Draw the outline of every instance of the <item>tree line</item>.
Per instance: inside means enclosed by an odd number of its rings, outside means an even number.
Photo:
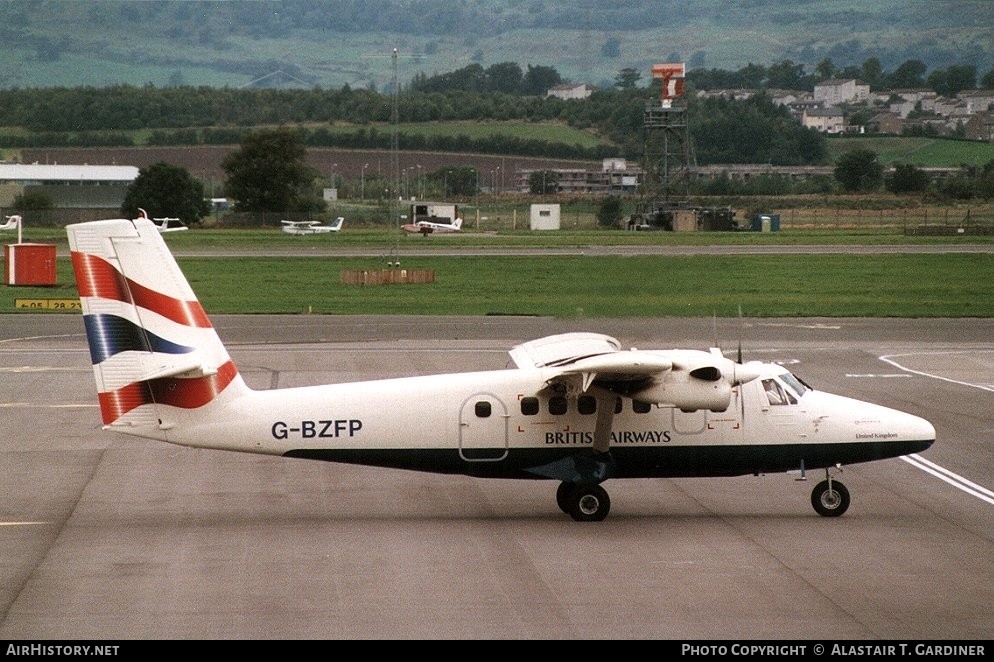
[[[364,89],[233,89],[229,88],[129,86],[0,90],[0,126],[21,127],[27,131],[0,134],[0,147],[95,147],[135,145],[134,131],[150,129],[143,145],[213,145],[238,143],[247,131],[256,126],[347,123],[355,127],[350,130],[319,128],[299,129],[306,145],[363,149],[390,149],[392,132],[379,126],[393,121],[395,108],[400,122],[493,121],[559,121],[576,128],[597,131],[609,144],[590,148],[504,134],[487,137],[433,136],[404,132],[398,135],[399,149],[522,155],[587,160],[616,156],[639,160],[645,143],[643,122],[646,104],[658,99],[658,80],[645,87],[637,86],[638,72],[620,70],[615,87],[598,90],[584,100],[561,100],[541,93],[561,80],[554,68],[503,63],[486,68],[476,64],[432,77],[420,75],[395,96]],[[765,162],[776,165],[823,164],[826,157],[825,138],[803,127],[768,96],[759,94],[746,101],[695,98],[693,88],[729,87],[806,89],[816,78],[858,74],[873,86],[918,87],[933,85],[950,92],[976,86],[976,71],[972,66],[954,66],[925,75],[925,64],[910,59],[888,74],[873,57],[857,69],[838,69],[826,58],[811,75],[788,60],[767,67],[751,64],[735,72],[698,69],[689,71],[687,98],[691,137],[697,164]],[[980,80],[994,88],[994,70]]]
[[[354,129],[300,128],[304,143],[314,146],[372,149],[390,149],[391,129],[382,127],[392,119],[394,97],[365,90],[242,90],[203,88],[166,88],[120,86],[109,88],[38,89],[0,92],[0,126],[20,126],[30,131],[0,135],[0,148],[56,146],[89,147],[134,145],[131,131],[150,128],[145,144],[161,145],[236,144],[253,126],[350,123]],[[645,104],[658,99],[658,89],[636,88],[597,90],[587,100],[566,100],[493,92],[450,91],[440,92],[406,92],[396,98],[400,122],[457,121],[559,121],[579,129],[592,129],[608,141],[604,146],[586,147],[500,134],[487,137],[434,136],[402,132],[397,137],[400,149],[523,155],[588,160],[617,156],[638,160],[642,155]],[[770,162],[781,165],[821,163],[825,155],[823,138],[790,119],[784,110],[762,96],[743,104],[728,100],[700,100],[688,96],[690,117],[705,118],[690,124],[698,162]],[[749,132],[735,126],[750,121]]]

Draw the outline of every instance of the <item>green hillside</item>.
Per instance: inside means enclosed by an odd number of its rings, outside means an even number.
[[[994,160],[994,144],[961,140],[921,137],[881,136],[879,137],[834,137],[827,141],[829,157],[833,164],[843,152],[855,149],[867,149],[878,154],[880,162],[886,165],[901,164],[910,164],[919,167],[958,167],[962,165],[981,166]]]
[[[261,0],[250,2],[193,2],[186,0],[7,0],[0,4],[0,35],[4,44],[4,65],[0,72],[0,88],[128,84],[232,86],[257,85],[391,88],[395,77],[402,85],[419,73],[431,75],[478,63],[487,66],[504,61],[555,67],[566,80],[609,86],[619,70],[630,66],[643,73],[644,84],[654,63],[681,59],[691,66],[735,70],[751,62],[767,65],[787,59],[811,67],[827,56],[838,66],[855,65],[875,56],[888,71],[908,59],[919,59],[931,68],[970,63],[981,73],[994,69],[994,19],[989,0],[948,0],[940,3],[918,0],[801,0],[786,4],[776,0],[578,0],[568,3],[546,3],[517,0],[362,0]]]

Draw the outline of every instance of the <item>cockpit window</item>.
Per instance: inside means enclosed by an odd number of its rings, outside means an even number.
[[[806,391],[811,390],[802,381],[791,373],[788,372],[780,375],[781,380],[787,384],[799,397],[804,395]]]
[[[784,405],[797,403],[796,397],[787,390],[778,382],[774,379],[765,379],[761,381],[770,405]]]

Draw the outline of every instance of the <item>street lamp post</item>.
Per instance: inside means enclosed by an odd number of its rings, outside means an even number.
[[[362,167],[361,172],[361,199],[364,200],[364,186],[365,188],[364,177],[365,171],[369,164],[365,163]]]

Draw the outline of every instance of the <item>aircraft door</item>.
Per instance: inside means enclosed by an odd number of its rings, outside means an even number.
[[[695,434],[703,432],[706,428],[707,420],[707,410],[696,410],[688,412],[683,411],[673,406],[672,411],[672,425],[675,432],[682,434]]]
[[[459,442],[460,456],[467,461],[500,461],[508,455],[508,434],[509,416],[507,408],[500,399],[490,393],[479,393],[471,396],[464,402],[460,410],[459,431]]]

